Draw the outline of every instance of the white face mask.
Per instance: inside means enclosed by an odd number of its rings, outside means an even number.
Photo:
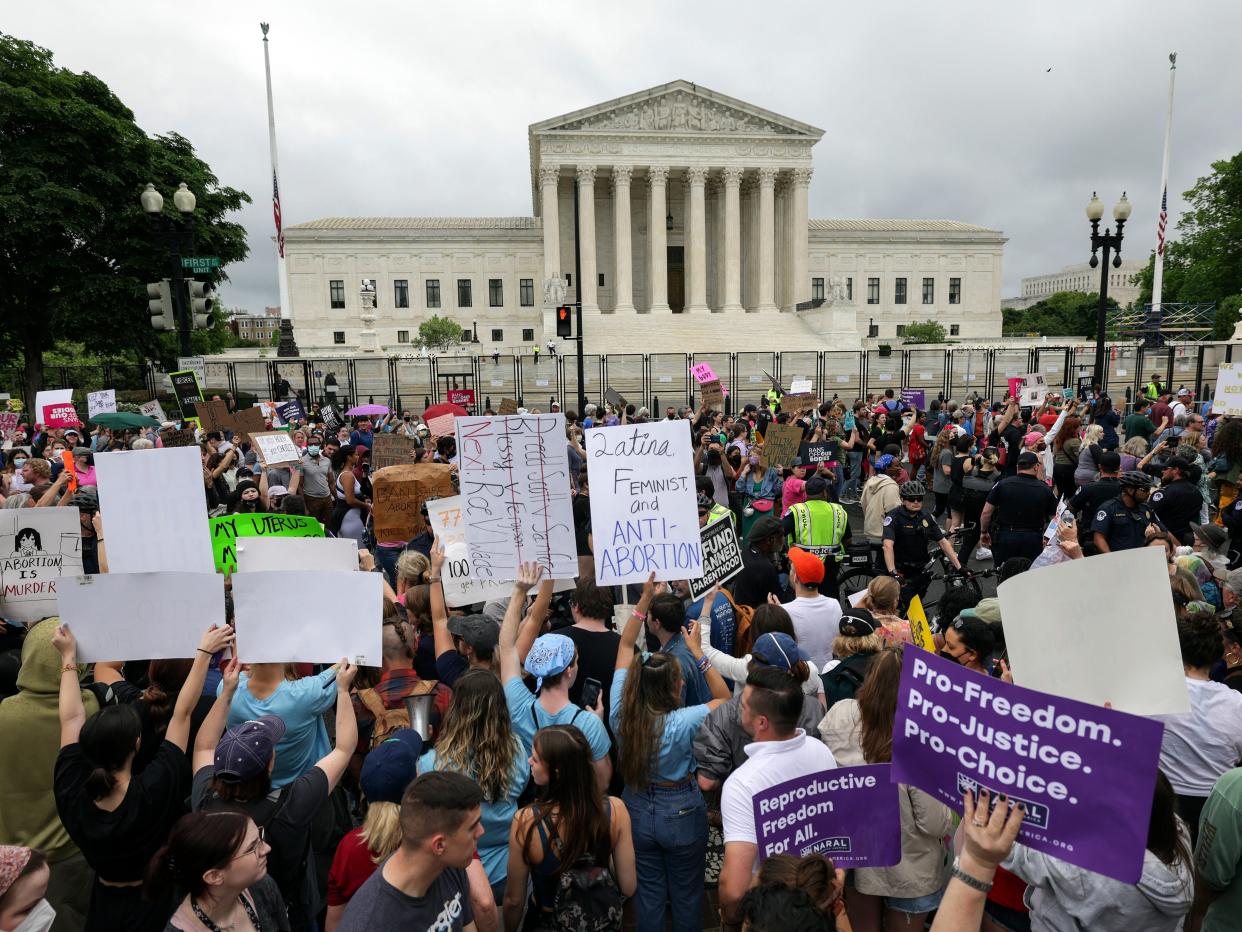
[[[42,899],[19,925],[12,932],[48,932],[56,918],[56,912],[46,899]]]

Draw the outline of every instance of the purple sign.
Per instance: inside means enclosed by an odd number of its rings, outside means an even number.
[[[898,786],[890,780],[890,764],[845,767],[795,778],[755,794],[753,804],[760,859],[776,854],[791,854],[799,857],[819,852],[831,858],[835,866],[844,868],[892,866],[902,861]]]
[[[908,389],[901,389],[900,399],[903,404],[911,405],[921,410],[925,410],[925,394],[924,390]]]
[[[927,652],[905,651],[893,736],[892,780],[918,787],[960,812],[963,791],[980,786],[1026,806],[1019,843],[1128,884],[1137,882],[1141,874],[1163,729],[1160,722],[1009,684],[971,671]]]

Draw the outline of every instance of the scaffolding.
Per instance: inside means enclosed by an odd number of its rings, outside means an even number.
[[[1146,347],[1161,347],[1168,343],[1183,342],[1203,342],[1211,340],[1215,323],[1216,303],[1163,303],[1156,314],[1150,304],[1121,308],[1109,311],[1106,330],[1118,340],[1136,340]]]

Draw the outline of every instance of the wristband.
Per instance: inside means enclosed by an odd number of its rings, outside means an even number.
[[[213,656],[213,652],[207,650],[202,648],[198,648],[197,651],[203,653],[207,654],[209,656]]]
[[[635,609],[632,613],[631,617],[635,618],[641,621],[646,621],[648,617],[648,613],[642,613],[636,610]]]
[[[971,888],[986,894],[994,887],[992,882],[983,881],[969,874],[960,867],[960,856],[954,860],[952,871],[952,876],[956,878]]]
[[[441,576],[427,576],[428,582],[441,582]]]
[[[61,668],[62,672],[74,672],[76,675],[77,669],[76,663],[64,663]]]
[[[705,653],[697,662],[698,669],[700,673],[704,673],[713,666]]]

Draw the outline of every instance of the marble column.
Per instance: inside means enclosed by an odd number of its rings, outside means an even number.
[[[671,313],[668,301],[667,250],[667,235],[665,219],[667,214],[667,182],[670,168],[665,165],[653,165],[648,168],[649,204],[648,238],[650,250],[649,266],[650,286],[650,313]]]
[[[758,267],[758,294],[757,311],[776,311],[774,286],[775,262],[775,235],[774,188],[777,172],[776,168],[759,168],[759,220],[758,243],[759,258]]]
[[[787,272],[787,244],[785,232],[787,182],[783,172],[778,172],[774,188],[774,301],[778,308],[785,309],[785,299]]]
[[[631,226],[631,188],[632,166],[614,166],[612,180],[614,205],[615,313],[634,313]]]
[[[580,262],[581,279],[577,285],[583,312],[598,312],[597,285],[598,278],[596,250],[595,205],[595,188],[596,166],[577,166],[577,178],[579,202],[578,208]]]
[[[687,171],[689,195],[689,221],[687,235],[688,247],[686,252],[689,282],[689,290],[686,312],[704,312],[708,310],[706,298],[706,243],[705,188],[708,169],[693,165]]]
[[[544,266],[543,271],[545,293],[548,280],[554,278],[563,278],[561,266],[559,228],[559,210],[558,187],[560,166],[556,164],[542,164],[539,173],[541,192],[541,218],[542,222]],[[544,302],[542,315],[545,339],[551,339],[555,333],[554,307]]]
[[[811,168],[796,168],[792,173],[790,199],[789,221],[791,226],[790,247],[792,296],[790,303],[795,304],[810,300],[811,290],[809,276],[809,185],[812,172]]]
[[[744,174],[741,189],[743,234],[742,239],[743,268],[742,277],[742,302],[745,309],[750,312],[756,309],[758,303],[757,290],[758,273],[757,269],[758,253],[758,180],[754,174]]]
[[[741,311],[741,242],[740,187],[743,170],[738,167],[726,167],[722,174],[724,186],[724,233],[723,242],[724,286],[723,311],[728,312]]]

